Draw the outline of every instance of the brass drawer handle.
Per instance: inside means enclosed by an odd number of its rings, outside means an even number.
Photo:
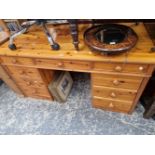
[[[32,93],[35,94],[37,93],[37,90],[33,90]]]
[[[116,66],[115,69],[115,71],[120,72],[123,70],[121,66]]]
[[[16,64],[18,61],[16,59],[12,59],[11,63],[12,62],[14,64]]]
[[[121,83],[117,80],[114,80],[113,83],[116,87],[117,86]]]
[[[112,102],[109,104],[110,109],[111,108],[115,107],[114,106]]]
[[[27,83],[28,86],[32,85],[32,84],[29,80]]]
[[[25,71],[23,70],[19,72],[21,75],[25,74]]]
[[[35,80],[34,83],[38,83],[39,82]]]
[[[58,64],[59,67],[63,66],[63,64],[64,63],[60,62]]]
[[[36,60],[37,63],[42,63],[42,60]]]
[[[116,98],[117,97],[115,93],[113,92],[109,95],[113,98]]]
[[[144,67],[142,66],[140,66],[139,69],[140,71],[144,71]]]

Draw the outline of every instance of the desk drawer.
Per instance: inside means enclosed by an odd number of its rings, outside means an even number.
[[[45,82],[43,80],[38,70],[34,68],[17,67],[16,65],[16,67],[12,66],[8,66],[6,67],[10,70],[9,71],[16,82],[20,88],[24,93],[26,96],[30,97],[39,96],[41,99],[41,96],[46,96],[44,97],[50,98],[51,96],[49,92]]]
[[[59,60],[55,60],[45,59],[35,59],[34,62],[35,60],[35,64],[38,68],[39,67],[47,68],[45,67],[49,68],[53,68],[57,69],[58,68],[62,68],[63,66],[63,61]]]
[[[141,64],[133,64],[113,63],[97,62],[94,63],[94,68],[95,70],[104,71],[111,72],[122,73],[126,73],[141,74],[145,74],[149,71],[148,70],[149,65]]]
[[[141,83],[143,79],[142,77],[131,76],[117,75],[112,75],[102,74],[92,73],[91,76],[93,84],[93,85],[100,86],[111,87],[116,88],[120,88],[132,90],[137,90],[140,86]]]
[[[88,70],[92,69],[92,67],[91,62],[76,61],[64,61],[64,67],[65,69],[76,70]]]
[[[121,101],[111,100],[97,97],[93,97],[93,107],[97,108],[101,108],[101,109],[113,111],[120,112],[129,113],[132,106],[132,102],[127,102]]]
[[[101,87],[95,86],[91,89],[94,89],[92,90],[93,96],[94,96],[106,98],[117,100],[128,101],[133,101],[136,95],[136,92],[130,91],[125,91],[121,89],[117,90],[119,89],[108,88],[106,87]]]
[[[31,95],[27,94],[27,97],[35,98],[35,99],[48,100],[53,101],[53,98],[50,96],[36,95],[29,94]],[[51,103],[52,103],[52,102],[51,101]]]
[[[39,87],[36,88],[31,86],[24,87],[26,86],[23,84],[19,84],[21,89],[26,93],[24,94],[27,94],[29,96],[37,96],[37,95],[41,96],[45,96],[50,97],[50,94],[46,87],[37,88]]]
[[[36,88],[44,88],[45,86],[45,84],[42,80],[38,79],[33,79],[22,77],[16,77],[16,81],[19,83],[24,85],[25,87],[29,87],[30,86]]]
[[[90,70],[92,66],[91,67],[91,62],[74,61],[60,60],[56,60],[40,59],[35,59],[35,63],[37,67],[45,67],[53,69],[59,69],[74,70]]]
[[[42,89],[34,88],[30,87],[32,88],[28,87],[27,88],[23,88],[24,94],[28,97],[36,98],[43,99],[53,100],[52,96],[51,95],[48,91],[47,89]]]
[[[17,78],[16,81],[18,84],[18,85],[22,91],[23,91],[26,96],[31,97],[36,96],[40,96],[40,98],[42,97],[46,97],[51,98],[51,94],[50,94],[46,85],[44,84],[46,83],[36,82],[31,80],[31,82],[29,81],[30,82],[26,82],[29,80],[22,82],[22,81],[21,79],[21,83]]]
[[[23,67],[11,66],[7,66],[7,68],[8,68],[10,73],[15,77],[17,78],[21,78],[24,77],[22,78],[36,79],[40,79],[41,81],[41,77],[39,72],[38,69],[32,68]]]
[[[35,64],[33,62],[32,59],[28,58],[23,58],[19,57],[21,58],[17,57],[1,57],[2,61],[3,64],[8,65],[27,65],[25,66],[30,65],[31,65],[31,66]]]

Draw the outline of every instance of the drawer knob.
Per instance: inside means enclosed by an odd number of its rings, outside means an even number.
[[[140,71],[144,71],[144,67],[142,66],[140,66],[139,69]]]
[[[112,102],[109,104],[110,109],[111,108],[115,107],[114,106]]]
[[[23,70],[21,71],[20,72],[21,75],[25,74],[25,71]]]
[[[27,83],[28,87],[29,86],[32,84],[29,80]]]
[[[12,59],[12,63],[15,64],[18,62],[16,59]]]
[[[117,80],[115,80],[114,79],[113,84],[117,86],[118,85],[121,83]]]
[[[64,64],[61,62],[59,62],[58,65],[60,67]]]
[[[35,94],[37,93],[37,90],[33,90],[32,93]]]
[[[115,71],[121,72],[122,71],[122,67],[120,66],[116,66],[115,69]]]
[[[116,96],[116,95],[113,91],[110,96],[113,98],[117,97]]]

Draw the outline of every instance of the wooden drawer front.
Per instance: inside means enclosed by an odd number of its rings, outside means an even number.
[[[113,111],[120,112],[129,113],[132,105],[132,102],[128,102],[112,100],[101,98],[94,97],[93,100],[93,107],[97,108],[101,108],[101,109]]]
[[[17,77],[21,78],[21,77],[33,79],[41,79],[41,76],[38,70],[39,69],[32,68],[20,67],[14,66],[16,67],[12,66],[7,66],[7,67],[12,75],[15,77]]]
[[[86,62],[76,61],[64,61],[64,67],[65,69],[76,70],[90,70],[92,67],[90,62]]]
[[[31,79],[27,78],[23,77],[25,78],[20,77],[22,78],[16,77],[16,81],[20,84],[22,84],[26,87],[40,88],[45,88],[45,84],[42,80],[36,79]]]
[[[20,86],[20,89],[21,87],[23,91],[24,89],[25,94],[27,94],[29,96],[38,96],[36,95],[43,96],[50,96],[50,95],[46,87],[38,88],[32,87],[30,86],[26,87],[24,86],[26,85],[22,84],[23,85],[19,84]]]
[[[52,99],[51,94],[50,94],[46,85],[43,81],[37,79],[36,81],[36,79],[32,80],[34,79],[29,79],[21,77],[22,78],[16,77],[13,78],[16,80],[16,81],[21,90],[22,90],[27,97],[30,97],[42,99],[50,99],[50,100]]]
[[[46,96],[38,95],[34,95],[30,94],[30,96],[28,93],[27,97],[32,97],[33,98],[45,100],[49,100],[53,101],[53,98],[50,96]]]
[[[132,90],[137,90],[139,87],[143,79],[142,77],[128,76],[114,75],[98,74],[94,73],[93,75],[93,73],[91,74],[92,78],[93,85],[102,86],[108,87],[119,88],[127,89]]]
[[[47,67],[53,69],[64,69],[68,70],[66,69],[71,70],[90,70],[91,68],[91,63],[89,62],[73,61],[54,60],[40,59],[35,59],[35,64],[39,67]]]
[[[37,96],[40,98],[46,97],[47,98],[52,99],[51,95],[48,90],[48,88],[44,85],[39,85],[41,86],[37,85],[39,86],[29,85],[28,84],[23,82],[23,83],[17,81],[18,83],[18,85],[20,88],[24,93],[27,97],[32,97],[37,98]]]
[[[43,59],[35,59],[35,64],[37,67],[41,67],[46,68],[44,67],[51,68],[57,68],[55,69],[59,68],[62,68],[63,66],[63,62],[61,60],[57,60]]]
[[[23,58],[19,57],[21,58],[17,57],[1,57],[1,58],[3,62],[3,64],[12,65],[34,65],[33,61],[29,58]]]
[[[44,92],[43,94],[40,90],[36,89],[31,89],[31,91],[28,89],[24,89],[24,92],[27,97],[37,98],[42,99],[46,99],[53,100],[52,96],[48,93]]]
[[[94,69],[96,70],[113,72],[124,73],[131,73],[140,74],[144,74],[148,72],[148,67],[149,67],[148,65],[140,64],[129,64],[113,63],[95,62],[94,65]]]
[[[15,66],[7,66],[8,71],[9,69],[10,74],[24,94],[25,96],[34,98],[45,99],[53,100],[53,99],[49,91],[48,92],[47,84],[48,83],[44,82],[40,72],[39,73],[38,69],[32,68],[21,67]]]
[[[93,96],[101,97],[106,98],[118,100],[129,101],[133,101],[135,97],[136,93],[136,92],[129,91],[125,91],[120,89],[119,90],[117,89],[113,89],[104,87],[100,87],[94,86],[93,89]]]

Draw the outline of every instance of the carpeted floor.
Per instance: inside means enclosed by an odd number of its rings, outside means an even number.
[[[144,110],[140,103],[132,115],[128,115],[117,113],[104,111],[99,109],[95,109],[91,107],[90,90],[90,79],[88,74],[78,74],[76,73],[73,75],[74,79],[74,85],[66,103],[64,104],[42,100],[38,100],[29,98],[20,98],[13,92],[4,84],[0,88],[0,134],[98,134],[108,135],[123,134],[155,134],[155,121],[151,119],[149,120],[143,119],[142,115]]]

